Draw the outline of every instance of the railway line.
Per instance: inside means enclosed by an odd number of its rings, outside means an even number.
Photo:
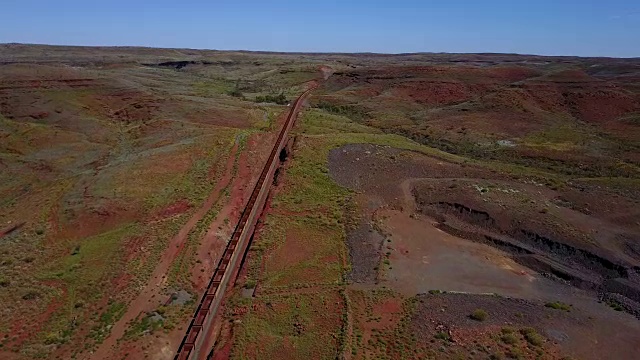
[[[204,337],[199,335],[208,333],[229,283],[239,271],[241,261],[247,249],[257,221],[263,209],[279,160],[279,155],[285,145],[289,131],[293,126],[304,101],[309,94],[318,85],[314,83],[311,87],[299,96],[290,107],[289,113],[270,154],[230,239],[209,282],[174,358],[176,360],[198,359],[206,356],[209,349],[202,349],[202,345],[205,341]]]

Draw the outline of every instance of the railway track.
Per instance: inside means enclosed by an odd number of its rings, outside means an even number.
[[[289,113],[257,182],[235,228],[231,238],[224,251],[202,297],[174,359],[179,360],[197,359],[203,342],[203,336],[197,337],[202,333],[206,334],[211,325],[231,279],[238,273],[241,260],[246,252],[248,243],[253,233],[256,222],[261,213],[279,161],[279,155],[286,143],[288,133],[294,124],[303,102],[310,92],[317,86],[313,85],[296,99],[292,105]]]

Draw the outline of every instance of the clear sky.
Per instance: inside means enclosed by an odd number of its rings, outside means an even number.
[[[640,57],[640,0],[437,0],[387,0],[300,1],[214,0],[3,0],[0,9],[0,43],[12,42],[81,45],[126,45],[210,49],[340,52],[500,52],[554,55]]]

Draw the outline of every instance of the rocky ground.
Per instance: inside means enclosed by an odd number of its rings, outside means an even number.
[[[361,289],[365,285],[389,288],[407,298],[418,300],[407,316],[415,327],[425,352],[435,356],[444,348],[441,355],[469,354],[484,358],[494,352],[508,355],[516,351],[511,345],[493,341],[501,338],[499,327],[535,327],[556,349],[541,350],[549,359],[566,353],[581,358],[599,359],[615,353],[621,356],[638,351],[636,304],[638,258],[629,254],[626,239],[638,239],[637,224],[624,218],[637,207],[634,199],[626,198],[616,202],[603,196],[602,206],[587,215],[564,204],[557,204],[557,199],[597,199],[584,193],[586,189],[574,189],[569,185],[554,189],[531,178],[514,178],[507,174],[484,169],[478,164],[458,164],[410,151],[389,147],[362,144],[339,147],[329,153],[329,168],[333,178],[341,185],[354,190],[361,210],[360,223],[346,234],[352,262],[351,280],[353,289]],[[476,308],[485,311],[492,320],[478,321],[468,318]],[[611,343],[609,336],[613,328],[624,329],[624,336]],[[451,332],[445,341],[430,341],[442,331]],[[462,345],[455,340],[457,334],[475,340]],[[550,311],[555,303],[566,304],[568,311]],[[630,304],[626,315],[616,310],[622,310],[617,304]],[[376,252],[379,262],[370,261],[371,254]],[[613,294],[622,301],[608,300]],[[621,290],[613,284],[629,287]],[[536,351],[522,357],[536,356]]]

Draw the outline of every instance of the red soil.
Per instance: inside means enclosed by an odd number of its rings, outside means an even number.
[[[130,123],[145,121],[151,120],[160,106],[161,100],[140,91],[124,90],[120,91],[116,91],[103,95],[94,95],[86,100],[90,105],[90,109],[94,109],[101,115],[110,119]]]
[[[250,193],[250,186],[255,178],[247,164],[247,151],[243,151],[237,158],[237,164],[238,174],[232,179],[226,180],[226,186],[230,186],[230,199],[221,209],[214,220],[210,225],[208,230],[201,242],[196,254],[199,265],[192,270],[191,278],[195,288],[200,291],[204,290],[216,265],[233,230],[233,226],[236,224],[247,197]],[[233,175],[232,169],[228,169],[228,174],[225,174],[225,179]],[[256,142],[251,141],[248,146],[253,146]]]
[[[401,97],[407,97],[421,104],[436,105],[445,105],[463,102],[469,100],[471,96],[469,88],[465,84],[454,82],[439,82],[413,81],[403,83],[393,89],[394,95]]]
[[[230,358],[232,347],[233,346],[232,342],[228,341],[223,347],[219,349],[215,352],[213,357],[212,360],[226,360]]]
[[[239,219],[246,203],[260,174],[259,172],[269,152],[264,150],[271,146],[273,135],[256,134],[248,139],[246,151],[242,152],[238,159],[238,173],[234,179],[230,193],[230,199],[221,210],[211,225],[197,253],[197,257],[202,265],[192,271],[192,280],[197,289],[204,290],[210,277],[214,270],[227,242],[231,237],[233,230]],[[217,335],[223,325],[218,322],[210,326],[201,349],[212,349],[217,339]],[[223,328],[223,340],[230,335],[225,333]],[[229,283],[234,284],[238,277]]]
[[[188,201],[183,199],[178,201],[177,202],[166,207],[166,208],[159,211],[153,216],[153,219],[158,220],[167,218],[187,212],[193,206]]]
[[[229,156],[223,178],[218,182],[204,203],[181,229],[178,233],[170,242],[165,252],[162,256],[149,281],[145,287],[132,302],[129,303],[126,312],[114,325],[109,335],[93,355],[92,358],[97,359],[109,359],[114,357],[114,347],[117,346],[117,340],[121,338],[124,334],[128,323],[138,317],[141,313],[150,311],[162,304],[164,300],[161,295],[166,281],[166,275],[171,265],[184,246],[189,233],[197,223],[219,199],[221,192],[227,185],[231,179],[232,169],[234,161],[234,156]],[[237,144],[232,149],[231,154],[235,153],[237,149]]]
[[[43,326],[60,307],[64,305],[64,300],[67,295],[67,289],[62,282],[53,280],[43,282],[45,285],[58,288],[62,291],[62,295],[51,300],[44,311],[37,314],[37,320],[35,319],[23,318],[15,322],[8,333],[17,335],[11,342],[7,342],[5,346],[12,347],[12,346],[19,347],[24,343],[43,330]]]
[[[122,205],[114,201],[105,201],[107,205],[103,205],[90,211],[77,213],[72,222],[60,224],[55,239],[80,239],[90,237],[113,229],[123,224],[129,223],[137,219],[142,210],[133,208],[126,208]]]

